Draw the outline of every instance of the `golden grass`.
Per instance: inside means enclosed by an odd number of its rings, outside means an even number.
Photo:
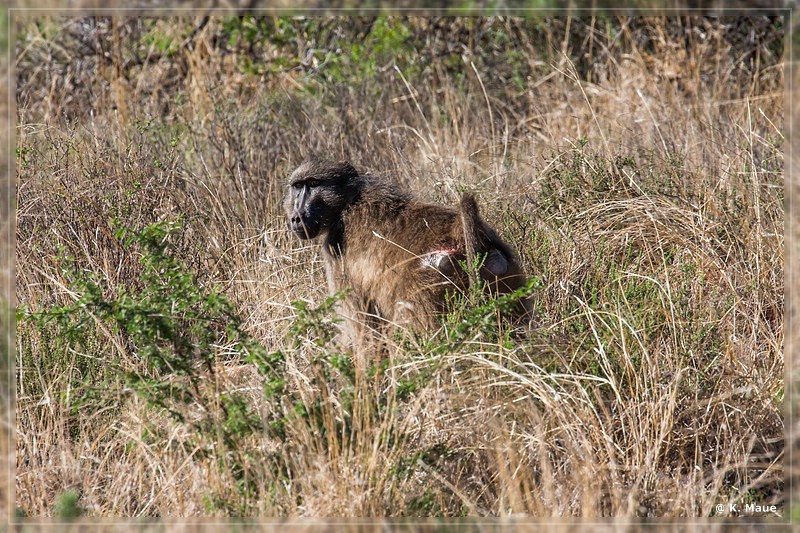
[[[91,361],[139,373],[146,372],[129,340],[98,323],[83,345],[48,352],[58,334],[24,320],[17,327],[16,504],[26,516],[54,516],[56,502],[71,488],[86,516],[481,517],[710,517],[718,505],[775,504],[783,514],[784,276],[784,108],[781,31],[768,19],[637,18],[539,19],[410,19],[405,23],[426,43],[423,54],[399,45],[381,63],[335,63],[336,26],[347,36],[368,31],[365,20],[294,21],[285,46],[222,36],[226,21],[214,17],[187,43],[195,19],[137,20],[46,18],[21,23],[17,47],[18,211],[16,283],[18,302],[32,310],[68,305],[76,296],[63,266],[100,275],[110,298],[118,288],[137,289],[138,258],[115,238],[112,218],[138,230],[153,221],[183,219],[172,249],[203,287],[219,286],[234,303],[247,331],[269,350],[285,350],[284,398],[265,398],[263,373],[231,356],[225,344],[200,394],[211,400],[235,391],[266,422],[284,416],[284,433],[257,432],[243,436],[234,446],[190,426],[207,413],[188,405],[184,424],[150,407],[114,374],[101,372]],[[290,337],[297,299],[321,304],[327,293],[317,245],[295,242],[285,232],[280,203],[284,175],[315,152],[349,159],[359,168],[391,175],[426,198],[453,204],[461,187],[477,189],[484,214],[519,251],[529,272],[543,278],[533,297],[542,321],[513,342],[476,333],[447,350],[443,331],[432,339],[387,339],[387,364],[371,373],[357,369],[352,381],[328,361],[338,348],[311,331]],[[88,371],[106,388],[105,401],[71,409]]]

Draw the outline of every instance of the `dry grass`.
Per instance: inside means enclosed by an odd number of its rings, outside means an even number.
[[[80,290],[64,269],[98,275],[108,299],[122,289],[138,294],[142,249],[122,247],[113,219],[136,231],[162,219],[183,221],[168,250],[194,275],[198,293],[216,285],[234,304],[244,330],[270,351],[282,350],[283,395],[264,394],[269,378],[220,339],[215,362],[184,412],[184,423],[149,405],[121,375],[149,372],[136,344],[98,317],[77,342],[26,315],[17,323],[16,506],[27,516],[52,516],[74,490],[77,507],[88,516],[354,516],[709,517],[720,503],[783,505],[784,284],[783,33],[776,21],[764,18],[410,19],[408,35],[392,19],[286,20],[257,27],[213,17],[204,25],[189,17],[152,20],[53,18],[20,21],[16,47],[18,164],[17,298],[30,312],[72,305]],[[290,329],[307,317],[291,303],[303,299],[318,306],[327,296],[317,247],[294,242],[285,232],[280,203],[283,176],[316,153],[348,158],[359,168],[389,174],[429,199],[453,204],[464,186],[478,190],[484,214],[519,251],[528,271],[542,278],[534,298],[542,321],[521,339],[504,339],[479,328],[457,342],[443,330],[430,338],[389,339],[385,366],[351,374],[332,359],[340,350],[318,328]],[[265,425],[256,432],[223,428],[222,397],[238,394]],[[336,49],[371,35],[372,53]],[[219,424],[205,433],[192,425],[206,416]],[[75,404],[92,387],[103,389],[97,400]],[[157,380],[178,379],[164,371]],[[278,419],[282,431],[267,430]]]
[[[7,521],[8,511],[11,507],[11,474],[13,470],[12,433],[13,408],[11,400],[13,396],[12,373],[10,372],[13,341],[12,336],[13,328],[11,308],[12,308],[13,278],[12,272],[14,251],[13,244],[13,212],[11,180],[9,179],[0,186],[0,197],[4,203],[0,207],[0,264],[0,329],[0,356],[4,374],[0,388],[0,455],[8,464],[7,474],[0,476],[0,520]],[[8,61],[3,57],[0,61],[0,114],[8,118],[6,128],[0,129],[0,145],[10,148],[10,135],[13,121],[8,107],[10,82]],[[6,150],[0,157],[0,175],[11,176],[11,157],[10,150]],[[7,52],[7,38],[4,31],[0,31],[0,50]],[[0,26],[6,27],[8,21],[4,12],[0,17]]]

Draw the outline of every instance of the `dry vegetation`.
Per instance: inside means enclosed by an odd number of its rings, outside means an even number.
[[[444,18],[173,18],[167,19],[41,18],[18,21],[15,48],[17,87],[17,321],[16,500],[19,513],[29,516],[457,516],[708,517],[719,503],[783,505],[784,286],[783,29],[779,18],[632,18],[610,16],[584,19]],[[463,305],[435,335],[389,338],[383,365],[359,370],[331,339],[332,316],[317,248],[289,238],[279,204],[285,174],[313,153],[347,158],[359,168],[391,175],[428,199],[453,204],[463,188],[477,190],[485,216],[521,254],[527,271],[539,279],[533,297],[541,321],[521,338],[510,338],[491,320],[492,308]]]

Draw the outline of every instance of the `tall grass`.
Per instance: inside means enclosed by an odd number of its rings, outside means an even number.
[[[5,460],[7,474],[0,477],[0,499],[4,504],[0,513],[0,517],[7,517],[11,504],[11,472],[13,471],[12,432],[13,408],[12,404],[13,392],[11,366],[13,347],[12,333],[13,329],[13,275],[12,277],[14,252],[13,243],[13,216],[14,206],[12,202],[13,196],[10,179],[0,188],[0,198],[4,198],[0,210],[0,284],[2,288],[0,300],[0,363],[5,370],[3,384],[0,388],[0,407],[3,423],[0,430],[0,454]],[[0,60],[0,112],[8,118],[7,127],[0,130],[0,143],[7,149],[0,158],[0,174],[11,177],[11,148],[10,135],[13,122],[9,108],[10,98],[9,89],[11,79],[9,73],[10,66],[6,60]],[[8,40],[6,32],[0,32],[0,51],[8,57]],[[7,13],[4,11],[0,16],[0,24],[8,27]]]
[[[706,517],[720,514],[715,505],[774,505],[783,513],[784,278],[783,29],[780,18],[608,17],[582,18],[209,18],[130,19],[45,17],[16,21],[18,219],[17,223],[17,511],[29,516],[359,516]],[[453,204],[463,188],[477,190],[484,215],[519,250],[527,271],[538,280],[533,296],[539,319],[523,336],[510,336],[490,320],[491,309],[462,304],[433,335],[404,334],[388,338],[367,369],[352,363],[353,354],[335,342],[335,298],[329,299],[317,246],[287,236],[281,205],[284,175],[313,154],[347,158],[361,169],[391,176],[429,200]]]

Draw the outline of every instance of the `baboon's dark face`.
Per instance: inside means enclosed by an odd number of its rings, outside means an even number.
[[[329,210],[324,200],[324,194],[321,194],[321,181],[310,179],[291,184],[285,200],[285,206],[287,213],[289,229],[301,239],[312,239],[318,236],[320,232],[330,224],[326,215]]]
[[[358,173],[347,163],[316,162],[305,163],[296,169],[290,177],[284,204],[287,215],[289,229],[301,239],[312,239],[328,231],[332,225],[340,219],[342,212],[357,195],[359,190]]]

